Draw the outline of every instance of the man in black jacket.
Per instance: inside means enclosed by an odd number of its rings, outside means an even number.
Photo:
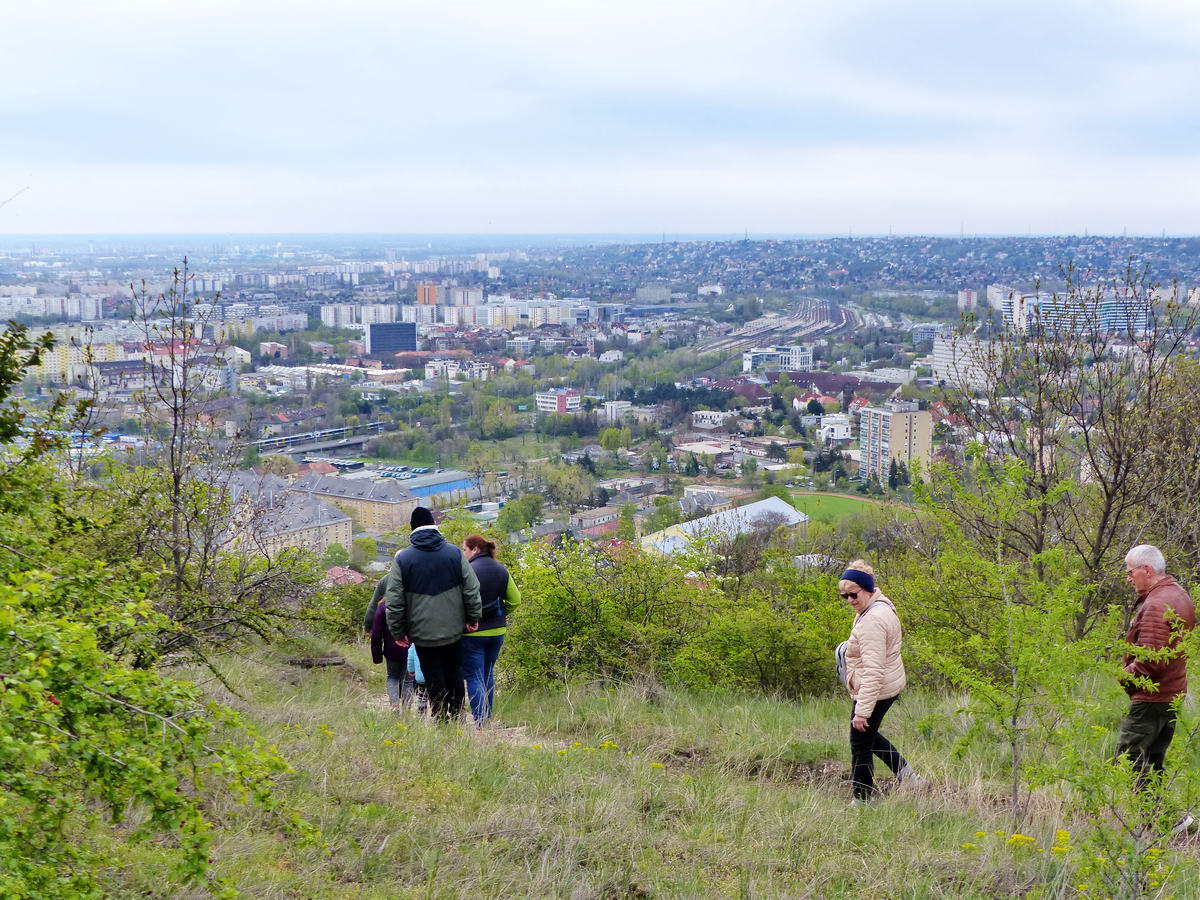
[[[387,626],[393,635],[406,635],[415,646],[426,681],[426,686],[432,711],[443,718],[458,716],[464,697],[461,638],[463,633],[477,631],[482,614],[479,581],[461,549],[446,541],[437,529],[431,510],[416,506],[411,517],[410,546],[396,554],[385,592]]]

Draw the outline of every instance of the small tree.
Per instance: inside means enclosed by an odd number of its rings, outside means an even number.
[[[323,554],[320,562],[322,567],[326,568],[349,566],[351,558],[350,554],[342,544],[338,543],[331,543],[326,549]]]
[[[375,539],[369,536],[365,536],[353,539],[350,557],[352,567],[356,570],[362,572],[373,562],[378,554],[378,545]]]
[[[742,461],[741,466],[742,474],[748,484],[752,486],[758,481],[758,462],[749,456]]]
[[[1024,497],[1025,465],[1017,459],[990,461],[981,444],[972,444],[969,457],[969,483],[944,464],[934,467],[931,484],[917,483],[917,499],[931,518],[932,529],[911,540],[914,564],[895,590],[898,606],[909,611],[914,659],[928,665],[971,694],[968,706],[976,725],[966,739],[1000,737],[1009,750],[1010,797],[1016,829],[1024,817],[1032,781],[1054,747],[1055,736],[1074,708],[1078,686],[1084,676],[1104,669],[1105,646],[1100,639],[1074,640],[1073,630],[1085,591],[1063,548],[1046,549],[1033,567],[1006,545],[1005,532],[1019,525],[1041,499]],[[989,536],[969,534],[958,523],[964,514],[995,523]],[[1056,490],[1067,492],[1073,485],[1063,480]],[[954,585],[954,598],[947,600],[945,586]]]
[[[616,534],[617,539],[631,542],[637,539],[637,533],[636,515],[637,509],[636,504],[627,501],[621,507]]]

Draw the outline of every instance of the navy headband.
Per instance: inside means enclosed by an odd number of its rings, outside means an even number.
[[[851,581],[868,592],[873,594],[876,589],[875,579],[871,574],[857,569],[848,569],[843,572],[840,580]]]

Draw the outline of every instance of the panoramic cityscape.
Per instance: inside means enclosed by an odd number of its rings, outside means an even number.
[[[1194,86],[1200,79],[1200,11],[1176,0],[844,4],[650,0],[310,4],[217,0],[204,5],[12,1],[0,31],[0,639],[0,899],[647,898],[1178,900],[1200,897],[1200,716],[1187,673],[1200,645],[1200,244]]]

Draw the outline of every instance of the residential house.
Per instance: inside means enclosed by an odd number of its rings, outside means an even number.
[[[617,529],[620,512],[620,507],[611,505],[578,512],[570,516],[570,525],[573,532],[580,536],[597,537]]]
[[[706,429],[716,429],[721,427],[731,418],[736,416],[736,412],[720,410],[698,410],[691,412],[693,428]]]

